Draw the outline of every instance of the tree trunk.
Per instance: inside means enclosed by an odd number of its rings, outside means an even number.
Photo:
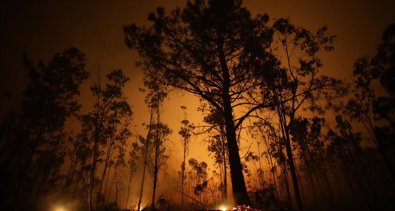
[[[154,170],[154,173],[153,186],[152,202],[152,210],[155,211],[155,196],[156,192],[157,180],[158,170]]]
[[[185,170],[186,166],[185,162],[186,158],[186,144],[184,141],[183,157],[183,162],[181,168],[182,168],[181,171],[182,171],[181,180],[181,209],[183,211],[184,209],[184,191],[185,175]]]
[[[95,139],[94,147],[94,151],[92,161],[92,165],[90,171],[90,178],[89,195],[89,211],[92,211],[93,209],[92,204],[93,206],[93,201],[92,203],[93,197],[93,192],[95,176],[95,172],[97,156],[97,145],[98,145],[96,140]]]
[[[151,136],[151,132],[153,120],[153,113],[154,112],[150,111],[150,123],[147,134],[145,142],[144,155],[144,160],[143,171],[141,184],[140,188],[140,192],[139,197],[138,206],[137,210],[140,210],[141,206],[142,197],[144,185],[147,162],[148,154],[149,145],[149,141]]]
[[[223,177],[224,175],[223,182],[223,201],[226,202],[227,202],[227,165],[226,150],[226,146],[225,139],[223,135],[224,133],[222,125],[221,128],[221,134],[222,146],[223,154],[222,152],[223,160]]]
[[[93,191],[95,179],[95,170],[97,161],[99,133],[100,127],[99,117],[100,115],[100,93],[101,89],[100,85],[100,71],[98,71],[97,76],[98,81],[97,83],[98,87],[97,92],[97,108],[95,116],[96,120],[95,128],[94,133],[94,144],[93,148],[92,165],[90,171],[90,176],[89,195],[89,201],[88,205],[89,211],[93,210],[92,204]]]
[[[112,142],[111,139],[107,149],[107,153],[105,163],[104,170],[103,170],[100,182],[99,190],[98,195],[102,194],[102,190],[105,177],[107,172],[107,167],[108,169],[109,162],[111,155],[112,148],[111,143],[112,145],[111,141]],[[103,201],[104,199],[104,193],[103,195]]]
[[[293,157],[291,145],[289,135],[290,134],[286,133],[286,149],[289,167],[290,167],[291,177],[292,177],[293,185],[294,190],[295,198],[299,211],[304,211],[301,198],[300,193],[297,176],[296,174],[296,170]]]
[[[159,169],[159,153],[160,135],[159,128],[160,118],[159,107],[159,103],[157,108],[156,106],[156,111],[157,115],[156,122],[157,127],[156,131],[155,144],[155,155],[154,172],[153,185],[152,202],[152,210],[155,211],[155,198],[157,182],[157,178]]]
[[[120,168],[116,167],[115,176],[115,200],[116,210],[118,210],[118,201],[119,185],[119,169]]]
[[[281,128],[281,131],[285,142],[287,157],[288,164],[290,168],[291,176],[293,184],[295,198],[297,206],[299,210],[300,211],[304,211],[299,188],[298,182],[295,165],[294,161],[293,156],[290,139],[289,130],[285,114],[286,116],[285,108],[278,106],[277,107],[277,111]],[[290,122],[292,122],[293,116],[290,117]]]
[[[132,170],[131,170],[128,182],[128,188],[127,192],[126,203],[125,207],[127,210],[129,199],[130,191],[131,187],[131,183],[133,174],[133,164],[132,166]]]
[[[290,192],[289,187],[288,178],[287,174],[288,174],[286,166],[286,163],[283,163],[282,166],[282,171],[284,183],[286,190],[288,206],[291,207],[292,205],[292,201]]]
[[[223,115],[225,123],[225,128],[227,140],[228,153],[228,157],[230,166],[231,174],[232,189],[234,198],[235,205],[252,205],[248,195],[243,174],[243,168],[241,162],[239,153],[239,149],[236,136],[236,131],[232,105],[229,93],[231,84],[230,80],[229,71],[224,53],[223,46],[223,41],[219,36],[218,45],[218,54],[221,65],[223,80],[222,100],[223,108]]]
[[[225,110],[225,121],[226,127],[227,145],[229,150],[228,155],[230,165],[231,175],[232,189],[235,202],[236,205],[252,205],[248,195],[243,174],[243,169],[240,158],[238,144],[237,144],[235,127],[232,114],[229,108]],[[230,103],[229,104],[228,103],[230,109]]]
[[[16,204],[19,192],[21,188],[22,184],[26,177],[34,156],[35,155],[38,143],[38,139],[37,137],[33,144],[33,146],[26,162],[26,163],[23,168],[20,177],[17,181],[16,189],[15,190],[11,197],[11,204],[10,208],[12,208],[15,210],[17,210]]]
[[[144,186],[145,177],[147,161],[148,150],[148,146],[146,146],[144,157],[143,171],[142,175],[142,179],[140,189],[140,191],[138,205],[138,210],[140,210],[142,198]]]

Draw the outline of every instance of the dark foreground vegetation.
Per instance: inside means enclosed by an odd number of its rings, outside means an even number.
[[[356,60],[351,83],[324,75],[321,71],[323,64],[320,56],[334,49],[335,36],[329,34],[326,25],[314,31],[294,25],[288,18],[271,19],[266,13],[252,16],[239,0],[197,0],[187,3],[185,7],[167,11],[163,7],[148,15],[149,25],[141,26],[133,23],[124,27],[125,44],[140,55],[138,66],[144,71],[145,91],[149,118],[144,131],[134,132],[132,104],[137,103],[124,87],[130,80],[122,70],[115,70],[105,75],[98,71],[87,71],[85,54],[76,48],[71,48],[54,55],[50,61],[33,61],[24,55],[23,61],[28,79],[22,102],[3,115],[0,129],[0,210],[188,210],[230,208],[236,205],[247,205],[263,210],[389,210],[395,206],[395,24],[390,25],[383,33],[381,42],[375,55]],[[188,120],[187,107],[179,105],[185,117],[179,129],[162,122],[163,104],[171,92],[187,93],[201,99],[199,110],[205,122],[197,124]],[[187,155],[195,149],[188,147],[195,136],[206,143],[207,152],[214,161],[214,167]],[[167,170],[171,145],[182,145],[182,160],[178,161],[179,172]],[[79,97],[82,84],[89,79],[94,82],[90,87],[89,103]],[[10,100],[11,92],[2,92],[2,101]],[[173,129],[179,134],[178,140],[169,140]],[[249,146],[246,153],[241,154],[241,146]]]

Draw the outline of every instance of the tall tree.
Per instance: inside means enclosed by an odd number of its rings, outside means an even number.
[[[186,113],[186,107],[184,106],[180,106],[182,107],[180,108],[184,110],[184,118],[181,122],[182,125],[179,131],[179,135],[182,137],[183,155],[183,160],[181,166],[181,209],[184,210],[184,195],[185,193],[184,188],[186,176],[185,174],[186,166],[186,159],[189,152],[188,147],[189,149],[190,138],[191,138],[194,126],[188,121]]]
[[[148,167],[149,171],[153,177],[153,181],[152,202],[152,210],[155,210],[156,190],[157,188],[159,171],[165,164],[169,157],[166,152],[166,148],[165,144],[168,139],[167,137],[171,132],[171,130],[164,124],[160,122],[153,125],[152,124],[153,140],[153,144],[149,153],[148,162]]]
[[[93,192],[96,185],[96,172],[98,164],[104,161],[104,166],[98,189],[96,196],[97,199],[96,204],[103,201],[102,191],[104,179],[107,173],[108,168],[111,163],[117,164],[121,163],[124,156],[124,146],[127,140],[131,135],[129,128],[132,112],[131,107],[123,93],[123,88],[129,79],[123,74],[122,70],[114,70],[107,75],[107,81],[105,88],[102,87],[100,77],[100,73],[98,73],[98,81],[95,85],[91,87],[91,91],[96,98],[96,102],[94,105],[94,111],[81,116],[83,127],[87,127],[85,132],[88,133],[88,140],[90,140],[91,160],[89,167],[89,196],[88,201],[89,209],[92,210],[94,205],[93,198],[94,193]],[[117,155],[113,154],[113,149],[117,149]]]
[[[167,137],[171,132],[167,125],[163,124],[161,121],[161,107],[163,102],[167,95],[166,88],[163,84],[159,83],[159,79],[160,75],[154,74],[145,74],[145,85],[149,90],[145,98],[145,101],[148,107],[150,115],[150,122],[147,126],[148,130],[146,139],[140,137],[140,140],[144,142],[143,146],[144,152],[144,166],[143,173],[142,182],[140,190],[140,196],[138,206],[139,210],[141,203],[146,166],[153,177],[152,208],[155,211],[155,199],[158,176],[159,171],[162,166],[167,162],[168,156],[165,152],[166,152],[165,142],[167,141]]]
[[[150,27],[139,26],[132,24],[124,28],[126,42],[128,47],[137,49],[143,59],[141,63],[147,73],[160,75],[160,82],[169,85],[200,97],[206,101],[222,115],[225,123],[228,150],[234,199],[236,204],[242,204],[251,205],[245,184],[237,141],[236,132],[242,123],[254,110],[264,107],[262,103],[258,105],[250,103],[244,95],[257,87],[253,80],[255,71],[247,64],[252,51],[259,50],[266,53],[271,41],[271,33],[265,24],[268,20],[267,15],[262,15],[252,18],[248,10],[242,6],[242,0],[215,0],[207,1],[197,0],[193,2],[188,2],[184,9],[175,9],[170,14],[166,14],[163,8],[158,8],[157,13],[151,13],[148,18],[152,23]],[[269,52],[259,59],[267,65],[264,71],[270,71],[272,66],[272,60]],[[239,107],[247,108],[246,112],[237,115],[233,110]]]

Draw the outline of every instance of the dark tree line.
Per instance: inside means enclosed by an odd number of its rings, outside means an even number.
[[[92,210],[103,205],[109,197],[105,195],[108,181],[114,179],[115,189],[115,202],[119,193],[119,172],[125,165],[125,157],[127,142],[131,135],[129,127],[132,113],[131,108],[123,92],[124,85],[129,80],[120,69],[107,74],[104,88],[98,72],[97,82],[91,88],[92,95],[95,99],[92,111],[81,115],[81,101],[76,99],[80,93],[80,85],[90,76],[85,68],[85,55],[76,48],[71,48],[63,52],[55,54],[51,61],[47,63],[40,61],[36,63],[24,56],[23,60],[28,78],[28,83],[23,95],[23,100],[21,106],[9,112],[3,122],[1,141],[1,184],[2,208],[7,210],[34,209],[47,209],[39,203],[45,195],[58,194],[81,201],[81,207],[85,206]],[[81,126],[79,132],[71,131],[75,128],[66,127],[69,121],[77,121]],[[114,176],[108,177],[112,169]]]
[[[50,191],[51,186],[60,181],[59,169],[64,161],[65,150],[64,145],[68,136],[63,129],[66,120],[77,113],[82,105],[74,98],[79,94],[79,85],[88,77],[88,73],[85,69],[85,55],[76,49],[72,48],[61,53],[56,54],[48,64],[41,61],[35,63],[25,56],[23,59],[25,68],[29,81],[23,95],[22,105],[9,112],[4,120],[1,135],[1,205],[6,209],[17,209],[21,198],[30,199],[25,204],[32,204],[39,193]]]

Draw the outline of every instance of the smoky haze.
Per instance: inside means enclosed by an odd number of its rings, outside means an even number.
[[[1,9],[0,60],[0,86],[1,104],[0,117],[4,126],[0,137],[2,142],[1,147],[2,152],[11,151],[6,144],[14,138],[12,127],[6,127],[8,111],[13,110],[23,113],[24,92],[30,80],[22,59],[24,53],[33,61],[43,60],[47,64],[55,54],[75,46],[86,55],[86,69],[91,75],[80,84],[80,95],[74,96],[81,105],[81,109],[75,114],[81,115],[94,112],[95,99],[90,88],[98,82],[96,75],[100,72],[104,88],[106,75],[120,68],[126,77],[131,78],[122,89],[133,113],[129,128],[132,134],[126,141],[124,146],[126,167],[120,170],[110,167],[104,201],[109,204],[118,201],[118,208],[130,209],[137,204],[141,182],[143,162],[141,157],[132,178],[129,199],[127,199],[129,172],[127,161],[132,142],[138,142],[140,136],[147,138],[147,126],[150,121],[150,110],[145,102],[146,96],[149,91],[144,85],[143,67],[134,64],[145,59],[134,49],[129,49],[125,44],[125,34],[122,28],[134,22],[139,26],[149,26],[148,15],[161,5],[168,13],[176,7],[184,8],[186,1],[172,0],[79,1],[75,0],[63,1],[40,0],[36,1],[18,0],[3,0],[0,4]],[[382,33],[395,19],[395,2],[390,0],[344,1],[339,0],[329,1],[245,0],[243,4],[253,16],[265,13],[269,14],[269,26],[279,18],[288,16],[292,24],[314,31],[327,24],[329,34],[335,35],[333,52],[317,52],[323,64],[319,74],[328,75],[346,83],[354,84],[353,70],[355,61],[362,57],[373,57],[382,40]],[[161,122],[168,125],[172,132],[165,144],[169,158],[164,166],[160,169],[156,197],[168,199],[180,210],[181,195],[179,174],[183,158],[182,138],[179,134],[181,122],[185,117],[198,128],[208,125],[203,121],[205,114],[199,109],[204,102],[198,97],[172,87],[167,97],[160,106]],[[364,129],[363,123],[356,121],[352,123],[354,132],[361,132],[362,145],[369,148],[367,154],[371,153],[374,165],[368,172],[368,177],[376,179],[368,186],[374,190],[369,196],[364,195],[367,191],[358,188],[359,183],[344,185],[350,182],[349,175],[343,176],[344,166],[336,166],[330,174],[327,182],[333,186],[331,191],[336,195],[332,200],[345,209],[352,208],[366,210],[388,207],[395,194],[391,188],[395,181],[388,172],[375,144],[369,138],[369,132]],[[276,170],[275,180],[279,186],[269,190],[276,189],[275,199],[268,198],[276,203],[270,209],[289,207],[299,209],[292,185],[291,173],[282,173],[290,168],[286,165],[273,164],[263,140],[253,136],[247,127],[239,134],[239,152],[246,169],[244,176],[249,191],[273,183],[273,178],[270,172]],[[207,181],[213,181],[212,187],[204,189],[201,195],[193,195],[198,183],[196,177],[186,185],[185,207],[192,209],[202,209],[201,201],[207,201],[206,208],[218,207],[222,201],[234,206],[230,169],[226,175],[228,179],[228,200],[223,200],[220,184],[223,180],[223,167],[216,163],[213,154],[207,150],[211,134],[192,134],[185,166],[191,177],[196,173],[187,160],[194,158],[199,162],[207,162]],[[325,187],[317,186],[315,191],[309,190],[310,186],[308,177],[301,171],[296,173],[299,178],[300,190],[306,210],[320,209],[329,210],[333,208],[326,207],[329,202],[315,196],[315,192],[325,192]],[[26,198],[30,200],[24,208],[35,206],[39,209],[52,209],[54,200],[64,201],[72,200],[50,189],[40,199],[32,198],[28,190],[14,197]],[[65,121],[63,129],[69,134],[77,134],[84,124],[76,116],[72,116]],[[152,193],[152,174],[147,171],[144,184],[143,207],[150,206]],[[2,174],[17,175],[24,171],[9,166],[4,162],[8,159],[4,154],[2,158]],[[61,175],[67,175],[73,163],[64,152],[64,161],[58,168]],[[334,128],[339,111],[330,111],[325,114],[328,124]],[[13,199],[6,198],[0,207],[18,209]],[[115,171],[119,171],[119,180],[122,184],[118,196],[115,191]],[[20,156],[22,161],[15,161],[16,164],[25,164],[24,158],[29,157],[22,152],[11,159]],[[265,113],[275,124],[279,124],[274,113]],[[100,177],[104,167],[100,165],[95,172]],[[10,192],[20,188],[14,180]],[[259,176],[259,169],[266,174],[261,182]],[[379,85],[376,91],[382,93],[387,91]],[[284,64],[286,60],[284,55],[278,54],[279,58]],[[363,204],[364,197],[369,198],[370,205]],[[235,115],[241,114],[245,110],[235,110]],[[296,165],[302,165],[302,160],[296,160]],[[32,164],[32,176],[37,171]],[[42,186],[38,185],[31,188],[37,190]],[[305,117],[315,116],[306,112]],[[252,124],[253,120],[248,120],[245,124]],[[88,173],[84,177],[84,181],[89,179]],[[2,191],[2,197],[10,193]],[[352,173],[351,179],[359,175]],[[362,184],[371,182],[367,178]],[[25,184],[28,180],[21,175]],[[262,154],[258,159],[252,156]],[[373,174],[375,167],[379,173]],[[42,204],[34,205],[35,200]],[[88,190],[83,197],[87,198]],[[378,182],[377,178],[384,178]]]

